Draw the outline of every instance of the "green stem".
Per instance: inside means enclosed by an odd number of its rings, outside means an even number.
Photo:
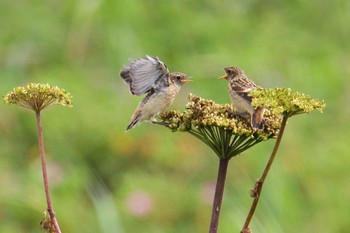
[[[219,222],[221,208],[224,190],[227,171],[229,160],[230,159],[224,158],[220,158],[219,165],[217,180],[215,194],[214,198],[212,211],[210,228],[209,229],[209,233],[217,233],[218,226]]]
[[[230,143],[229,148],[232,148],[238,139],[240,137],[238,135],[234,135],[234,136]]]
[[[275,157],[279,147],[284,131],[287,122],[288,116],[284,116],[281,125],[279,133],[275,143],[274,147],[267,164],[261,176],[256,182],[253,189],[252,188],[252,193],[251,193],[254,198],[251,208],[247,216],[246,220],[242,229],[241,233],[249,232],[249,225],[252,218],[255,212],[260,196],[262,190],[263,184],[267,176]]]
[[[45,155],[44,141],[43,137],[41,120],[40,111],[37,111],[36,114],[37,125],[38,131],[38,136],[39,142],[40,154],[42,169],[42,173],[46,198],[47,206],[47,211],[49,212],[50,218],[55,228],[56,232],[57,233],[61,233],[61,231],[54,212],[50,195],[48,181],[47,171]]]
[[[220,156],[220,152],[218,151],[216,146],[214,142],[210,138],[206,130],[205,129],[197,128],[198,132],[194,130],[189,131],[190,133],[196,137],[201,140],[211,148],[212,148],[215,153],[219,156]]]

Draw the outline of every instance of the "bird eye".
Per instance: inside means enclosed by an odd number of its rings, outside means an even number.
[[[176,79],[179,80],[181,79],[181,76],[176,76]]]
[[[226,73],[229,75],[232,73],[231,70],[226,70]]]

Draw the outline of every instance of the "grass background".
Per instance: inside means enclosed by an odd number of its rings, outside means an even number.
[[[192,76],[194,81],[182,89],[171,108],[183,110],[189,92],[223,103],[229,102],[227,83],[216,79],[223,74],[223,67],[232,65],[242,67],[248,76],[263,87],[288,87],[326,101],[327,107],[323,114],[315,113],[298,116],[289,120],[279,153],[265,186],[261,200],[251,225],[254,232],[347,232],[350,228],[349,124],[350,80],[350,2],[345,0],[331,1],[298,0],[292,1],[236,1],[186,0],[180,1],[140,0],[36,1],[0,1],[0,94],[4,95],[14,87],[33,82],[49,83],[65,89],[74,95],[74,108],[53,107],[43,112],[43,125],[54,208],[63,232],[116,232],[121,233],[140,232],[165,233],[186,232],[207,232],[211,209],[211,194],[215,180],[218,161],[214,154],[196,139],[184,133],[173,133],[159,126],[146,123],[124,134],[134,109],[142,98],[129,95],[127,88],[119,77],[119,72],[129,59],[149,54],[160,57],[172,71],[181,71]],[[38,226],[45,206],[34,113],[26,110],[1,104],[0,110],[0,233],[42,232]],[[272,141],[262,143],[233,159],[230,164],[219,229],[220,233],[239,232],[252,201],[248,192],[263,169],[273,145]]]

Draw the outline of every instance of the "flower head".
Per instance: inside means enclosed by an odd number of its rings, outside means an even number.
[[[256,107],[258,106],[262,106],[272,111],[272,114],[277,115],[281,114],[288,117],[304,113],[308,113],[314,110],[322,111],[325,106],[324,101],[313,99],[309,96],[292,90],[288,88],[276,88],[274,89],[256,89],[252,91],[249,95],[254,97],[252,101],[252,105]]]
[[[287,88],[278,88],[274,89],[257,89],[252,91],[249,95],[253,97],[252,105],[255,107],[262,106],[270,111],[265,111],[265,126],[263,131],[255,130],[251,127],[250,118],[243,118],[234,114],[235,110],[231,104],[218,104],[211,100],[204,99],[191,94],[189,96],[190,101],[186,106],[186,111],[180,112],[173,110],[162,113],[160,117],[162,123],[173,131],[189,132],[210,146],[220,158],[230,158],[240,153],[258,143],[272,138],[276,138],[280,129],[282,118],[281,116],[289,117],[303,113],[308,113],[314,110],[322,111],[325,106],[324,101],[313,99],[305,94],[293,91]]]
[[[161,120],[173,131],[179,131],[188,132],[200,139],[213,149],[220,158],[230,158],[240,153],[254,145],[262,141],[273,138],[277,135],[280,126],[281,118],[278,116],[266,114],[265,127],[263,131],[257,131],[251,128],[250,119],[243,118],[234,114],[234,110],[231,104],[218,104],[211,100],[207,100],[191,94],[189,96],[190,101],[186,106],[186,111],[181,113],[173,110],[165,112],[160,116]]]
[[[60,104],[64,106],[72,107],[71,94],[67,92],[63,89],[59,88],[56,86],[51,86],[48,84],[39,84],[31,83],[26,86],[14,88],[14,90],[10,92],[3,97],[5,104],[15,104],[27,108],[31,109],[36,112],[39,112],[45,108],[52,105],[56,104]]]

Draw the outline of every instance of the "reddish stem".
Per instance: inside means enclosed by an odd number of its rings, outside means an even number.
[[[210,228],[209,229],[209,233],[217,233],[221,208],[224,190],[227,171],[229,160],[230,159],[224,159],[220,158],[217,180],[215,194],[213,203],[213,207],[212,211]]]
[[[57,233],[61,233],[61,231],[54,212],[52,205],[49,189],[47,171],[45,155],[44,141],[42,131],[41,119],[40,115],[40,111],[37,111],[36,114],[37,125],[38,131],[38,136],[39,142],[40,154],[42,169],[42,173],[46,198],[47,206],[47,211],[49,212],[50,218],[55,228],[56,232]]]
[[[261,176],[256,182],[253,189],[251,191],[251,195],[254,199],[250,210],[248,214],[245,222],[241,232],[242,233],[250,232],[249,225],[252,218],[255,212],[255,210],[259,201],[263,185],[264,182],[273,162],[279,147],[284,131],[287,121],[288,117],[284,115],[281,125],[279,133],[277,138],[274,147],[267,164]]]

